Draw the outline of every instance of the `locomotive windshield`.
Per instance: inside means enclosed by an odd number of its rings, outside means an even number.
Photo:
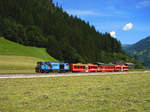
[[[37,62],[37,67],[40,67],[42,64],[42,62]]]

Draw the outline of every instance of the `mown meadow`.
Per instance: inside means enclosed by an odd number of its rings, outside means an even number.
[[[86,76],[64,77],[58,77],[42,78],[20,79],[0,79],[0,112],[150,112],[150,73],[143,73],[139,74],[110,75],[100,76]]]

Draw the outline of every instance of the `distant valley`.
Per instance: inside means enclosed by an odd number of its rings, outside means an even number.
[[[131,44],[124,44],[123,43],[122,48],[125,50],[132,46]]]
[[[128,54],[132,57],[138,60],[143,63],[148,67],[150,67],[150,36],[147,37],[132,45],[124,45],[122,46],[123,48],[126,52]]]

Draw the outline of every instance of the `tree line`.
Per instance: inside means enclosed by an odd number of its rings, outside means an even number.
[[[74,63],[79,62],[87,63],[98,62],[103,62],[107,63],[111,61],[118,60],[126,60],[126,56],[127,57],[121,47],[121,43],[115,38],[111,37],[109,33],[101,33],[97,31],[94,26],[89,25],[89,23],[84,21],[77,17],[68,14],[59,6],[54,4],[52,0],[0,0],[0,36],[2,36],[9,40],[28,46],[42,47],[46,48],[48,53],[55,58],[61,61],[72,62]]]

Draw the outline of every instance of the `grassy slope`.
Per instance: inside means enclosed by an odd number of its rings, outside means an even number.
[[[30,72],[34,72],[35,65],[37,61],[57,61],[46,53],[46,49],[44,48],[40,48],[25,46],[9,41],[3,38],[0,38],[0,73],[14,73],[25,72],[23,73]]]
[[[1,40],[0,38],[0,55],[13,55],[22,56],[26,56],[38,58],[45,60],[51,60],[55,61],[55,59],[51,57],[46,53],[46,49],[44,48],[40,48],[25,46],[18,44],[2,38]]]
[[[32,79],[0,79],[0,111],[3,112],[150,112],[150,73],[145,73],[143,74],[116,75],[106,76],[99,76],[65,77],[42,78]]]

